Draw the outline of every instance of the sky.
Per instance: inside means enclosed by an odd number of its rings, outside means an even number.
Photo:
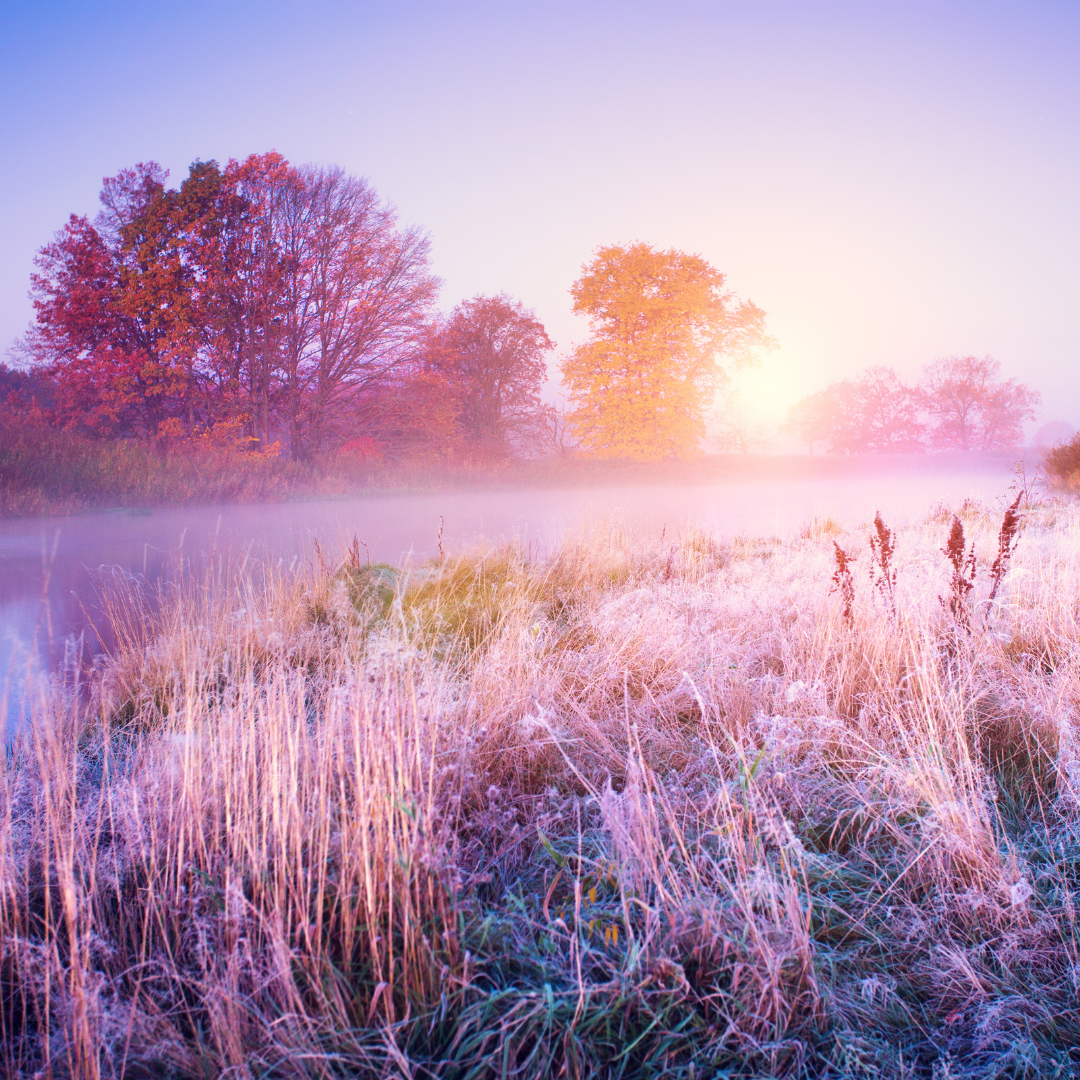
[[[1068,3],[772,2],[391,2],[127,3],[6,0],[0,12],[0,353],[24,331],[33,313],[26,293],[34,255],[73,212],[94,214],[102,178],[138,161],[157,160],[179,184],[193,160],[240,158],[274,148],[296,163],[335,163],[368,180],[411,223],[428,230],[444,309],[474,294],[506,292],[535,310],[558,345],[548,394],[557,393],[557,358],[587,336],[587,325],[571,313],[570,286],[599,245],[637,241],[698,253],[727,275],[728,286],[764,309],[778,348],[739,381],[756,416],[774,424],[804,395],[874,364],[889,364],[910,381],[937,356],[989,354],[1044,395],[1038,420],[1080,420],[1080,4]]]

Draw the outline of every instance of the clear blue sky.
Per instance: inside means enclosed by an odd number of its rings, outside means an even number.
[[[26,292],[33,254],[73,212],[94,212],[101,178],[137,161],[156,159],[181,180],[190,161],[277,149],[294,162],[335,162],[366,178],[399,208],[403,221],[429,229],[445,307],[476,292],[507,291],[536,309],[562,348],[583,336],[566,291],[596,245],[637,239],[698,252],[728,274],[732,287],[764,307],[780,347],[747,389],[762,414],[779,415],[795,398],[873,363],[891,364],[909,378],[934,356],[993,353],[1006,370],[1044,391],[1042,418],[1080,421],[1080,5],[1074,3],[829,3],[825,2],[509,3],[12,3],[0,9],[0,342],[6,347],[31,318]]]

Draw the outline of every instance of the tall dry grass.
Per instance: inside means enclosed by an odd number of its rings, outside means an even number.
[[[601,482],[636,482],[659,478],[655,470],[630,465],[563,459],[484,461],[427,459],[415,456],[394,462],[344,449],[321,454],[309,464],[285,459],[276,447],[265,453],[251,451],[236,424],[223,424],[212,431],[181,439],[92,438],[45,424],[39,419],[18,417],[0,407],[0,517],[74,513],[98,507],[178,505],[223,502],[274,502],[291,498],[340,497],[372,491],[401,492],[447,488],[544,486]]]
[[[32,415],[22,416],[0,406],[0,517],[74,513],[101,507],[139,507],[237,502],[274,502],[294,498],[337,498],[366,494],[468,489],[516,490],[535,487],[690,484],[735,479],[821,478],[943,468],[966,472],[992,467],[999,472],[1014,461],[1015,453],[945,454],[904,458],[722,454],[700,459],[643,463],[569,455],[499,461],[435,458],[415,451],[395,461],[341,447],[318,455],[311,463],[286,460],[276,447],[265,453],[250,451],[236,423],[223,423],[209,432],[175,439],[94,438],[52,427]],[[807,528],[829,528],[830,519]]]
[[[169,450],[166,444],[134,439],[106,440],[91,439],[37,422],[17,422],[9,414],[0,416],[0,516],[27,516],[76,512],[97,506],[139,506],[228,501],[272,501],[312,487],[311,470],[272,454],[251,453],[206,439],[194,440]]]
[[[512,546],[406,572],[363,564],[358,549],[309,578],[191,587],[140,636],[137,610],[124,649],[98,674],[88,699],[46,691],[9,753],[0,800],[0,1042],[10,1076],[882,1076],[1072,1076],[1078,1071],[1080,962],[1076,921],[1080,852],[1077,664],[1080,518],[1065,506],[1030,509],[1012,566],[988,601],[1001,515],[968,503],[959,517],[979,567],[962,616],[950,606],[949,513],[893,533],[887,567],[867,541],[882,530],[811,529],[791,543],[752,537],[721,544],[693,530],[657,549],[613,528],[542,557]],[[852,612],[832,586],[835,538],[851,556]]]

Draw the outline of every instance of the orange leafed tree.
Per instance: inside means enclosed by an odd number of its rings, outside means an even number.
[[[773,345],[764,332],[764,311],[724,290],[725,276],[700,257],[675,250],[659,251],[644,243],[600,248],[571,290],[575,312],[589,317],[593,336],[564,360],[560,368],[573,405],[570,421],[583,450],[598,456],[647,460],[694,455],[705,432],[704,415],[718,386],[726,380],[724,359],[739,367],[755,362],[755,350]]]

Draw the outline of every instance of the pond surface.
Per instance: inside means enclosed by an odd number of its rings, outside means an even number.
[[[19,717],[27,678],[99,652],[108,633],[101,602],[102,583],[120,575],[151,583],[171,577],[179,566],[204,564],[211,551],[236,563],[282,559],[286,567],[311,556],[315,537],[330,551],[341,551],[355,535],[366,544],[372,562],[421,562],[437,554],[441,519],[447,554],[478,542],[517,539],[543,550],[568,533],[613,520],[646,536],[675,535],[693,524],[718,537],[744,533],[790,536],[816,517],[831,517],[849,527],[870,521],[879,508],[889,525],[921,517],[937,501],[957,507],[968,497],[993,505],[1013,479],[1003,463],[978,469],[935,469],[928,463],[882,473],[795,479],[762,478],[679,484],[498,491],[460,491],[378,496],[318,502],[106,512],[56,518],[0,521],[0,716]]]

